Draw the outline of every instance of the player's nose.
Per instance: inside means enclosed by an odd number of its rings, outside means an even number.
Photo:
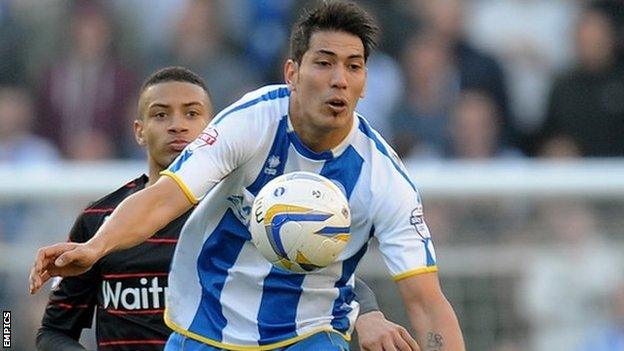
[[[175,113],[171,119],[170,123],[168,127],[168,131],[175,133],[178,133],[188,131],[188,122],[184,115],[181,113]]]
[[[331,86],[336,88],[343,89],[347,87],[347,79],[346,75],[347,73],[345,69],[342,65],[335,65],[335,67],[332,73],[331,80]]]

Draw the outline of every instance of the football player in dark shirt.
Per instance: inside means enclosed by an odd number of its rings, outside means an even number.
[[[70,351],[86,349],[78,342],[82,329],[91,327],[94,312],[96,316],[96,337],[99,350],[162,350],[171,331],[163,323],[164,301],[169,266],[180,231],[190,212],[189,211],[167,225],[144,243],[130,249],[111,254],[103,258],[89,271],[79,276],[63,278],[53,289],[36,340],[38,350]],[[213,116],[213,109],[207,87],[201,78],[187,69],[180,67],[168,67],[154,73],[142,84],[138,105],[138,117],[134,124],[135,140],[147,149],[148,175],[142,175],[87,207],[77,219],[70,233],[69,240],[75,242],[88,241],[123,199],[155,182],[160,172],[168,166],[188,144],[198,136]],[[356,325],[362,349],[381,350],[395,350],[395,345],[407,346],[416,351],[418,346],[405,329],[385,319],[378,309],[374,294],[361,280],[356,280],[355,292],[362,308]]]

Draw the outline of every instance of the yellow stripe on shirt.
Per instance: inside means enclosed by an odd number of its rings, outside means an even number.
[[[191,204],[196,205],[199,201],[193,194],[191,191],[181,179],[174,173],[168,170],[165,170],[159,173],[162,175],[167,176],[174,180],[178,185],[184,193],[187,198],[191,203]]]
[[[409,277],[425,273],[437,272],[438,270],[437,266],[428,266],[426,267],[422,267],[414,269],[395,275],[392,277],[394,281],[398,281],[406,278]]]
[[[222,343],[189,331],[181,327],[171,320],[168,315],[167,308],[165,308],[164,319],[166,325],[174,331],[184,336],[209,345],[227,350],[240,351],[256,351],[271,350],[294,344],[315,334],[322,332],[330,332],[338,334],[347,341],[351,340],[350,334],[343,334],[336,331],[330,326],[326,326],[315,329],[307,333],[275,343],[259,346],[249,346],[229,344]]]

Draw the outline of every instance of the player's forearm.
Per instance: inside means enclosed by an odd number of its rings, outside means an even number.
[[[422,351],[464,351],[465,347],[458,321],[451,306],[445,298],[441,296],[441,299],[432,304],[423,306],[409,305],[407,307],[408,314],[412,325],[416,332],[416,339]]]
[[[37,333],[36,342],[37,351],[82,351],[86,350],[78,341],[67,334],[57,330],[45,327],[41,327]]]
[[[136,193],[122,201],[109,218],[100,228],[96,234],[87,244],[99,252],[102,257],[111,252],[126,249],[137,245],[143,242],[169,223],[189,209],[191,204],[176,184],[169,180],[163,187],[161,182]]]

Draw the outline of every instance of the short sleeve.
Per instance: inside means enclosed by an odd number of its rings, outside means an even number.
[[[386,163],[390,166],[377,177],[378,184],[384,184],[384,188],[374,199],[373,222],[376,236],[380,244],[380,248],[386,264],[394,279],[399,280],[417,274],[437,271],[436,260],[432,239],[424,217],[424,212],[420,194],[402,166],[394,161]]]
[[[241,113],[221,119],[219,124],[211,124],[199,135],[197,139],[188,145],[183,151],[162,174],[170,177],[177,182],[191,203],[197,204],[213,186],[242,164],[251,158],[257,148],[258,141],[255,119],[251,113]]]

